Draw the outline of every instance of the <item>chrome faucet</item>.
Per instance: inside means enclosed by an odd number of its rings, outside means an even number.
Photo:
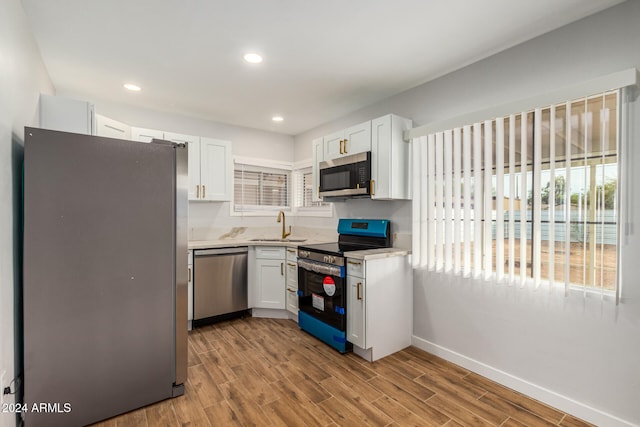
[[[279,211],[277,221],[278,223],[282,222],[282,239],[284,239],[291,234],[291,226],[289,226],[289,232],[286,232],[285,218],[285,214],[283,211]]]

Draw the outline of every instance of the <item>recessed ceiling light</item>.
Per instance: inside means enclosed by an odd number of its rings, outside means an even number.
[[[282,122],[284,120],[283,117],[279,116],[276,116],[272,117],[272,119],[274,122]]]
[[[123,85],[125,89],[132,91],[137,92],[141,91],[141,87],[137,85],[129,83]]]
[[[244,60],[247,62],[257,64],[262,62],[263,60],[262,56],[258,54],[254,53],[248,53],[244,55]]]

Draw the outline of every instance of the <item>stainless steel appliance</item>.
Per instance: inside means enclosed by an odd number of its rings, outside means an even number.
[[[222,316],[228,317],[237,314],[241,314],[248,309],[247,269],[248,247],[237,247],[235,248],[228,248],[201,250],[194,250],[194,327],[218,318]]]
[[[79,426],[89,424],[162,400],[183,394],[187,371],[187,147],[165,141],[144,143],[25,127],[23,324],[24,332],[23,402],[30,410],[34,404],[49,404],[42,412],[27,411],[24,415],[25,426]]]
[[[338,198],[353,197],[371,197],[371,152],[368,151],[321,162],[319,166],[320,182],[319,193],[320,197]]]
[[[346,339],[347,302],[346,297],[346,278],[348,266],[345,262],[345,252],[352,251],[391,247],[390,220],[340,219],[338,225],[339,241],[334,243],[298,246],[298,288],[299,304],[298,321],[301,328],[343,353],[352,349],[352,345]]]

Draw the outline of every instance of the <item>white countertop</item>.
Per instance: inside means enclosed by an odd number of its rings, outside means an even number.
[[[384,258],[409,255],[411,251],[403,249],[397,248],[380,248],[378,249],[374,249],[357,251],[353,251],[345,252],[344,256],[348,258],[367,260]]]
[[[201,240],[193,240],[188,242],[188,249],[213,249],[252,246],[273,246],[296,247],[303,245],[323,243],[329,243],[325,240],[307,239],[303,241],[285,241],[275,240],[275,241],[243,239],[233,238],[235,239]],[[381,248],[375,249],[345,252],[345,257],[364,260],[378,259],[383,258],[409,255],[411,252],[405,249],[395,248]]]
[[[296,247],[300,245],[323,243],[327,243],[330,241],[324,240],[305,239],[302,241],[298,241],[301,239],[294,238],[294,240],[267,240],[237,239],[200,240],[190,240],[188,243],[188,249],[212,249],[232,247],[255,246],[273,246]]]

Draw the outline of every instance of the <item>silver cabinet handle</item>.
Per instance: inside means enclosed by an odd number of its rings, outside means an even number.
[[[203,193],[203,199],[207,198],[206,197],[206,189],[205,185],[202,185]]]
[[[191,269],[189,266],[188,271],[188,282],[191,282],[192,278],[191,280]]]
[[[348,264],[355,265],[362,265],[362,263],[361,262],[347,261]]]
[[[200,185],[196,185],[196,198],[200,198]]]
[[[362,284],[363,283],[359,282],[357,284],[357,300],[362,300],[361,290]]]
[[[281,263],[281,275],[284,275],[284,263]]]
[[[288,264],[287,262],[288,266],[293,267],[297,267],[297,264],[292,263],[288,262]]]

